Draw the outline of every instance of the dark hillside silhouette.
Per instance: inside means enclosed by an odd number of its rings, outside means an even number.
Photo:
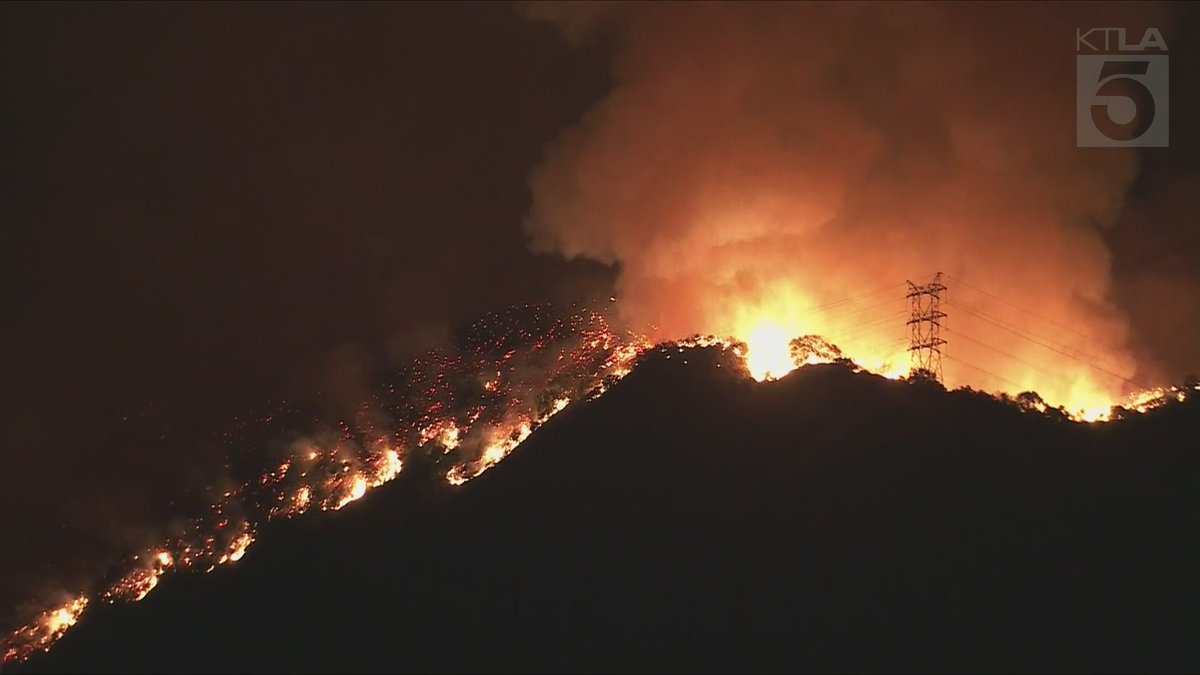
[[[1200,667],[1200,544],[1195,535],[1200,513],[1200,396],[1110,425],[1084,426],[1030,412],[969,391],[945,392],[935,384],[894,382],[836,365],[806,367],[774,383],[753,384],[718,350],[693,349],[655,354],[599,400],[570,407],[531,437],[508,460],[459,490],[444,488],[418,467],[340,514],[275,524],[238,566],[209,575],[173,575],[145,602],[90,611],[49,655],[32,660],[23,670],[575,671],[582,670],[792,671],[797,670],[1105,670],[1197,671]]]

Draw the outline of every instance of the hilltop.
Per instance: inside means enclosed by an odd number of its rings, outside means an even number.
[[[142,603],[94,609],[49,653],[21,667],[24,671],[198,670],[501,670],[1119,670],[1200,670],[1200,545],[1194,535],[1200,514],[1200,397],[1107,425],[1086,425],[1038,414],[968,391],[947,392],[932,383],[892,381],[835,364],[805,367],[775,382],[754,383],[719,349],[659,350],[598,400],[572,405],[537,431],[506,461],[461,488],[450,488],[419,465],[342,512],[273,524],[241,563],[210,575],[174,575]]]

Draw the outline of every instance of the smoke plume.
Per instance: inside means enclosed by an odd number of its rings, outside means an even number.
[[[664,339],[700,332],[747,337],[758,331],[825,335],[859,359],[906,362],[904,280],[925,283],[937,270],[948,274],[946,381],[995,390],[1033,389],[1077,409],[1109,402],[1150,377],[1131,354],[1128,322],[1112,301],[1111,257],[1101,233],[1118,219],[1139,163],[1135,150],[1075,148],[1075,30],[1092,26],[1128,26],[1131,35],[1169,21],[1162,9],[1151,6],[836,3],[571,5],[529,6],[529,16],[556,24],[573,44],[604,37],[613,51],[614,88],[576,125],[561,134],[532,175],[533,206],[525,225],[537,250],[617,265],[620,306],[632,325]]]

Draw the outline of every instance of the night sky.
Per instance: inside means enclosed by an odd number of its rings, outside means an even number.
[[[8,625],[11,609],[56,582],[72,588],[151,529],[179,502],[220,476],[222,449],[211,442],[215,430],[269,400],[326,394],[335,401],[350,395],[358,375],[440,343],[455,323],[513,303],[605,299],[613,292],[618,265],[531,251],[523,224],[531,209],[530,175],[553,142],[613,89],[615,40],[608,32],[574,46],[550,23],[529,20],[512,4],[53,4],[11,3],[0,5],[0,283],[5,321],[0,410],[0,625]],[[1177,6],[1172,45],[1172,148],[1141,154],[1127,209],[1102,235],[1111,252],[1114,302],[1130,316],[1135,351],[1178,380],[1200,369],[1200,289],[1197,196],[1200,187],[1197,10]]]
[[[341,366],[433,345],[449,324],[510,303],[575,298],[606,292],[604,268],[527,253],[519,219],[528,207],[526,175],[546,143],[605,90],[604,63],[567,48],[549,27],[526,21],[509,5],[6,6],[0,9],[0,80],[6,102],[0,117],[0,203],[5,332],[0,510],[6,542],[0,577],[40,566],[42,554],[69,541],[88,546],[123,535],[122,528],[211,469],[193,446],[164,455],[135,443],[106,441],[124,417],[148,419],[184,437],[207,438],[214,428],[261,402],[334,386]]]

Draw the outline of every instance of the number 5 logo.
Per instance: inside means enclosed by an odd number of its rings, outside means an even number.
[[[1167,147],[1169,139],[1168,79],[1168,56],[1140,54],[1136,55],[1077,55],[1077,146],[1082,147]]]

